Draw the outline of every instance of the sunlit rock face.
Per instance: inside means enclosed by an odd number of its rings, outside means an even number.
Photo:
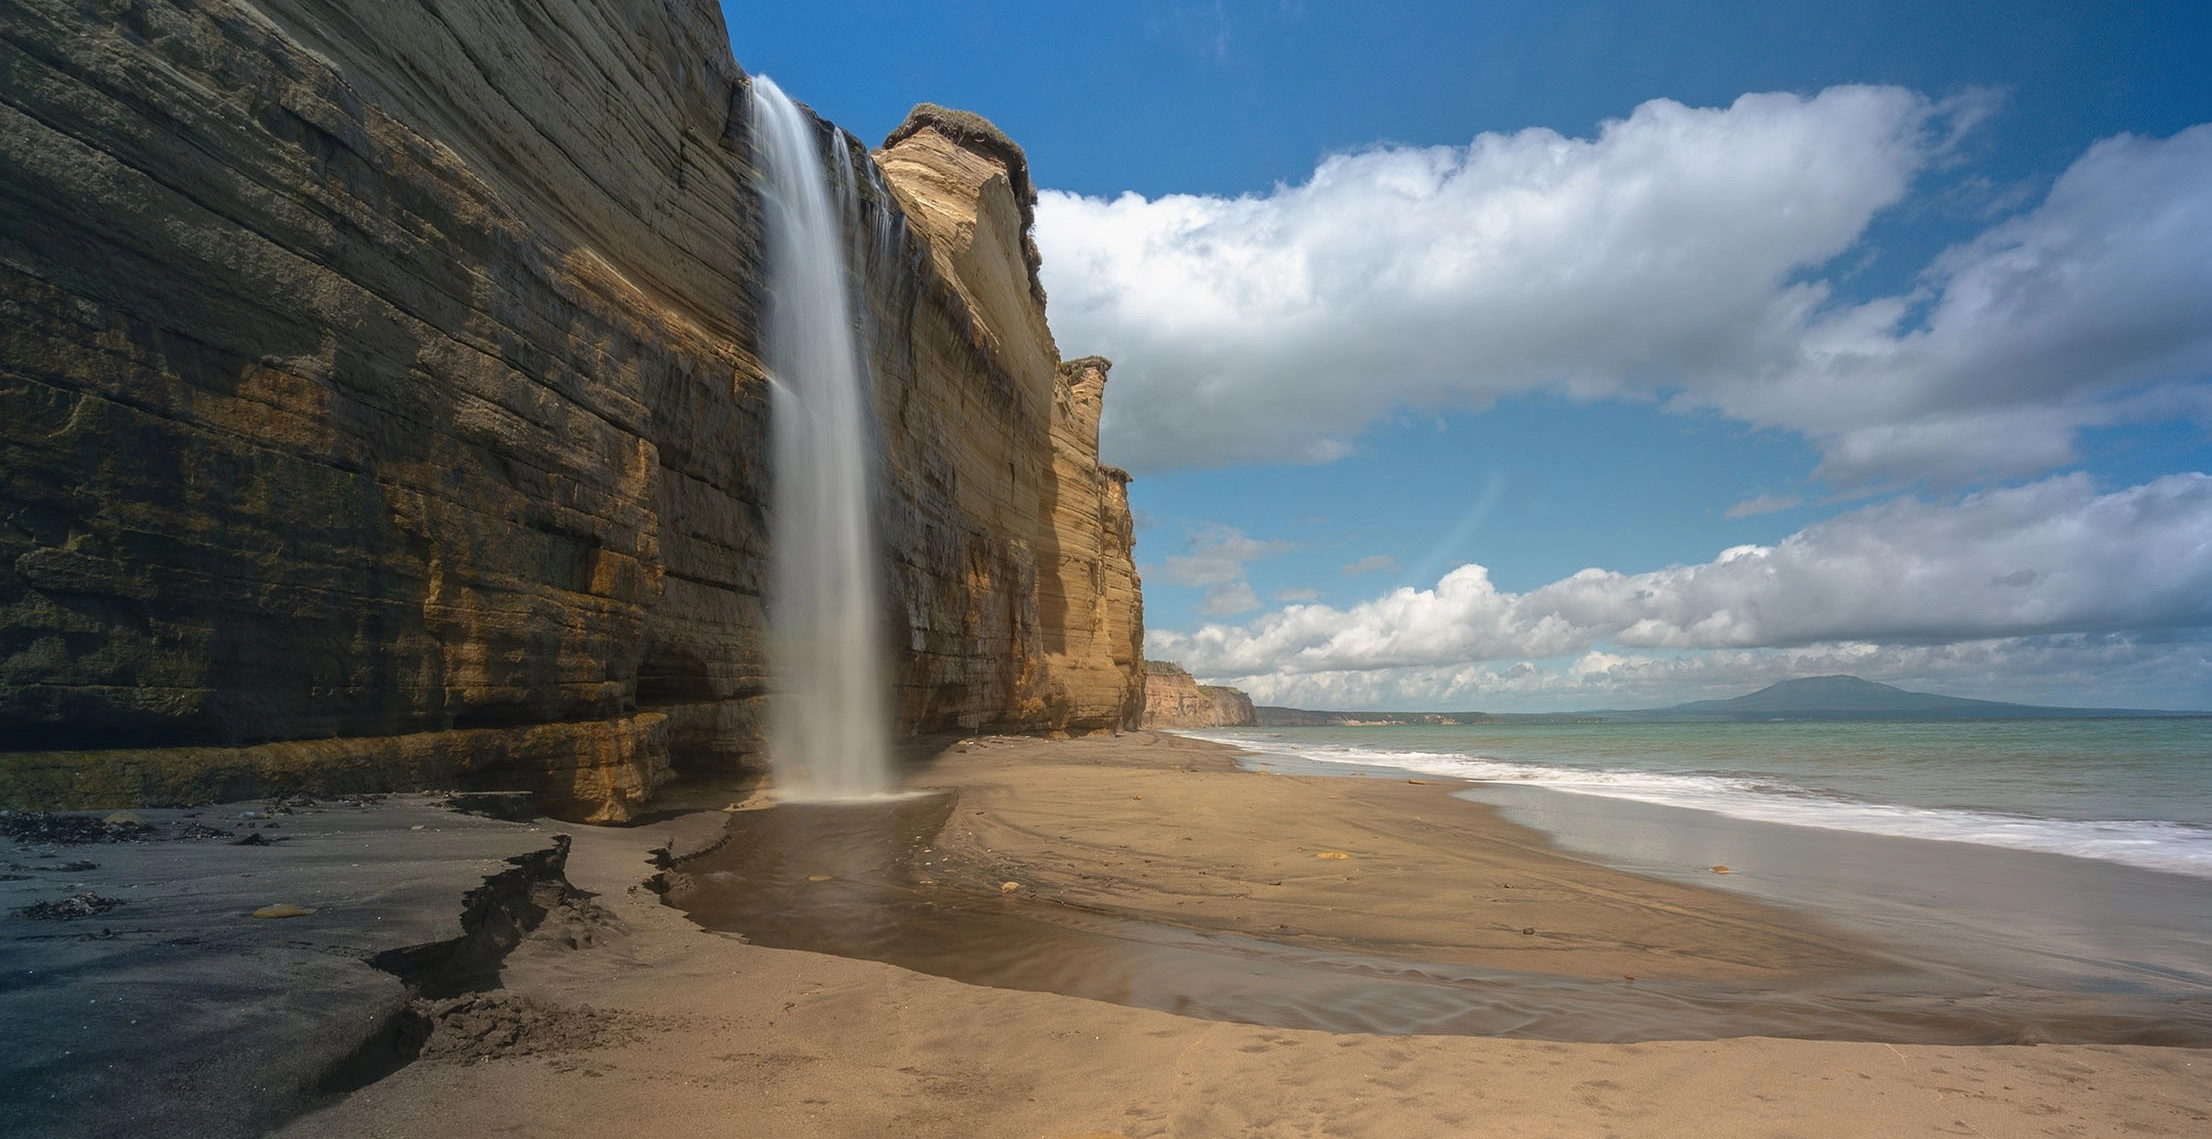
[[[1254,705],[1243,691],[1233,688],[1197,684],[1191,673],[1170,662],[1146,661],[1144,683],[1144,704],[1141,723],[1144,728],[1193,729],[1254,726],[1257,722]]]
[[[981,118],[924,105],[891,135],[876,157],[917,247],[929,307],[887,345],[879,337],[877,365],[892,462],[899,465],[888,529],[903,574],[910,642],[900,691],[904,721],[934,729],[989,727],[1084,732],[1135,726],[1142,707],[1142,620],[1125,474],[1098,461],[1098,423],[1109,364],[1095,357],[1061,363],[1046,321],[1028,225],[1035,197],[1021,150]],[[945,534],[935,491],[968,525],[964,534]],[[988,429],[963,421],[991,411],[1004,417]],[[898,282],[901,275],[879,271],[870,280]],[[908,382],[896,382],[901,365],[914,370]]]
[[[1040,598],[1046,614],[1048,665],[1067,692],[1071,708],[1066,727],[1089,730],[1138,726],[1144,705],[1143,638],[1141,585],[1133,560],[1134,530],[1127,495],[1128,473],[1098,463],[1099,424],[1109,363],[1094,356],[1062,364],[1055,387],[1053,425],[1053,481],[1047,500],[1045,544],[1057,571],[1040,579]]]
[[[758,359],[761,245],[744,75],[730,57],[718,6],[581,0],[520,18],[511,6],[468,0],[376,7],[306,0],[102,7],[32,0],[0,8],[0,39],[18,47],[0,114],[0,568],[0,802],[56,808],[442,784],[530,787],[550,812],[591,821],[628,818],[672,771],[759,765],[766,684],[767,388]],[[1024,252],[1025,211],[1006,160],[929,128],[886,151],[889,184],[865,178],[854,209],[864,345],[875,366],[894,697],[900,730],[1093,729],[1133,722],[1141,619],[1120,478],[1095,460],[1099,363],[1060,368]],[[925,203],[895,167],[939,170]]]

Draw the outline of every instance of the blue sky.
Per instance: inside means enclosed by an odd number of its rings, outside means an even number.
[[[1584,4],[1138,3],[1125,5],[724,5],[737,59],[864,138],[881,138],[919,100],[980,111],[1025,145],[1044,195],[1038,233],[1062,353],[1111,355],[1106,457],[1133,468],[1150,651],[1273,702],[1315,707],[1546,709],[1657,704],[1744,691],[1792,675],[1838,671],[1960,695],[2070,703],[2212,708],[2212,460],[2212,126],[2212,21],[2198,4]]]

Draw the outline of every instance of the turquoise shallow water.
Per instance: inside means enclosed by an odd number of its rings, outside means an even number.
[[[1903,723],[1569,724],[1240,729],[1191,732],[1289,762],[1413,772],[1698,810],[1764,823],[1966,843],[2102,860],[2212,879],[2212,718],[2191,719]]]

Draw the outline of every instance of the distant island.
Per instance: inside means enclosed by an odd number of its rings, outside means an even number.
[[[2212,715],[2206,712],[2042,706],[1955,697],[1911,691],[1847,675],[1832,675],[1782,681],[1746,695],[1729,699],[1696,701],[1663,708],[1547,713],[1323,711],[1264,706],[1255,709],[1258,726],[1322,726],[1465,725],[1488,723],[1656,723],[1792,721],[1928,721],[2187,717]]]

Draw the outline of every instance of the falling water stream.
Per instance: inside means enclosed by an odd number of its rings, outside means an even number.
[[[878,553],[871,518],[871,380],[855,341],[845,264],[844,211],[836,207],[822,161],[820,132],[812,120],[768,78],[755,76],[751,114],[764,207],[769,289],[762,355],[773,386],[773,529],[770,607],[772,698],[768,736],[780,799],[839,800],[882,796],[892,790],[877,584]]]

